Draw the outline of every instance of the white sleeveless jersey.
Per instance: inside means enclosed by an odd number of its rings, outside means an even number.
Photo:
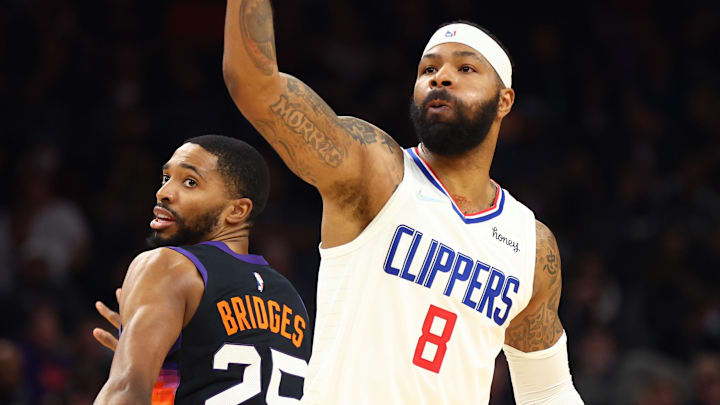
[[[432,170],[413,148],[404,151],[404,178],[382,210],[358,237],[345,245],[320,250],[321,260],[317,292],[317,313],[313,346],[302,402],[303,404],[488,404],[495,359],[502,347],[507,324],[527,305],[532,293],[536,245],[534,214],[500,186],[492,208],[470,215],[463,215]]]

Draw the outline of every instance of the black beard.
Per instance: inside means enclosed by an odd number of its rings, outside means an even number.
[[[417,107],[411,95],[410,108],[410,117],[413,123],[418,139],[427,149],[436,154],[444,156],[457,156],[474,148],[481,144],[486,138],[497,113],[499,101],[499,92],[493,97],[479,106],[474,114],[469,107],[443,89],[431,91],[423,102],[421,107]],[[450,102],[455,106],[456,117],[454,121],[443,121],[431,120],[427,118],[427,104],[436,99],[443,100]]]
[[[178,230],[175,234],[167,237],[161,236],[156,230],[145,240],[150,248],[155,248],[167,246],[176,246],[193,245],[207,240],[207,237],[217,224],[219,216],[223,208],[222,206],[199,215],[190,222],[176,215],[174,211],[170,210],[167,206],[161,205],[163,208],[167,209],[173,214]]]

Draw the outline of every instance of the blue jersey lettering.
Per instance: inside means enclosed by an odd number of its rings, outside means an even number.
[[[504,273],[493,267],[486,283],[484,291],[477,309],[478,312],[483,312],[486,308],[486,314],[488,318],[492,319],[492,311],[494,307],[494,301],[496,297],[500,296],[504,283],[505,278]]]
[[[454,289],[465,289],[461,302],[501,326],[507,321],[513,304],[512,295],[520,292],[520,282],[518,278],[506,275],[499,269],[472,258],[435,239],[423,244],[423,233],[407,225],[399,225],[396,229],[389,246],[383,268],[387,274],[431,289],[438,272],[447,273],[447,282],[442,278],[444,285],[441,293],[450,298]],[[418,250],[425,251],[424,255],[418,254]],[[417,258],[424,257],[421,262]],[[472,297],[477,292],[476,299]]]
[[[409,269],[411,264],[413,260],[419,244],[422,238],[422,233],[414,230],[413,240],[410,249],[403,265],[402,271],[400,275],[402,278],[412,282],[414,282],[416,276],[410,273]]]
[[[393,260],[397,251],[398,246],[403,235],[413,235],[415,230],[405,225],[400,225],[396,230],[395,234],[392,240],[391,245],[387,254],[384,266],[384,271],[389,274],[394,275],[399,275],[400,269],[392,266]]]
[[[454,265],[449,279],[444,292],[445,296],[450,296],[455,283],[457,280],[464,281],[468,280],[471,274],[473,265],[473,259],[468,256],[458,252],[457,254],[457,258]]]
[[[438,271],[446,272],[446,273],[450,271],[453,265],[455,256],[455,251],[451,248],[441,243],[439,249],[436,259],[428,276],[428,278],[424,285],[429,288],[431,287],[437,272]]]
[[[436,258],[437,247],[439,243],[433,239],[431,243],[430,247],[423,263],[421,271],[418,276],[415,282],[418,284],[424,284],[429,268],[433,265]]]
[[[474,290],[479,289],[484,285],[479,281],[480,273],[481,271],[485,271],[489,272],[490,266],[479,261],[477,261],[474,268],[471,280],[469,284],[462,302],[466,305],[474,309],[477,307],[477,303],[471,300],[472,294]]]
[[[506,282],[502,292],[502,296],[501,298],[502,302],[506,304],[506,310],[502,316],[499,315],[500,311],[500,308],[496,308],[494,312],[493,319],[498,325],[502,325],[506,320],[509,314],[511,307],[513,303],[512,299],[508,297],[508,293],[512,285],[514,294],[518,292],[520,281],[515,277],[510,276],[506,280]]]

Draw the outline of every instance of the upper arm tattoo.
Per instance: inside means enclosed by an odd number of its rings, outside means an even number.
[[[272,124],[265,120],[256,120],[252,122],[259,131],[267,136],[270,144],[273,148],[287,164],[290,169],[299,177],[314,185],[317,185],[317,181],[313,174],[311,168],[302,159],[298,159],[293,148],[289,146],[287,142],[278,137]]]
[[[254,121],[256,128],[267,137],[270,143],[283,155],[287,157],[286,162],[294,165],[294,169],[299,169],[296,173],[307,179],[310,172],[299,168],[299,159],[295,159],[297,147],[310,147],[325,165],[332,168],[340,166],[348,155],[348,147],[351,142],[356,142],[362,145],[368,145],[380,142],[390,154],[400,150],[399,145],[385,132],[366,122],[352,117],[338,117],[332,109],[311,88],[292,76],[286,76],[287,80],[286,88],[270,106],[269,109],[274,119]],[[279,141],[274,125],[282,125],[299,136],[296,140]],[[342,134],[348,135],[343,139]]]
[[[340,124],[346,133],[355,141],[365,145],[375,143],[377,140],[377,130],[369,124],[363,121],[349,117],[343,117],[338,120],[340,120]]]
[[[239,24],[245,47],[248,54],[253,63],[264,75],[271,76],[276,68],[276,57],[273,24],[272,10],[269,0],[249,0],[242,3],[239,15]]]
[[[379,140],[386,148],[388,153],[392,154],[400,150],[400,147],[394,139],[385,132],[362,120],[352,117],[339,117],[340,124],[351,139],[363,145],[367,145],[375,143]]]
[[[400,147],[388,134],[374,126],[360,119],[345,116],[339,117],[315,91],[294,77],[288,76],[287,87],[289,92],[299,97],[309,105],[315,113],[320,114],[326,117],[335,125],[341,129],[353,140],[363,145],[367,145],[376,143],[380,137],[382,142],[391,153]]]
[[[302,105],[296,104],[291,101],[286,94],[281,94],[279,100],[270,107],[271,112],[281,119],[281,122],[290,130],[300,136],[300,139],[314,150],[319,158],[328,166],[333,167],[338,167],[342,162],[346,153],[334,139],[326,134],[317,123],[308,116],[303,110]]]
[[[506,331],[506,343],[524,352],[538,351],[552,346],[563,333],[563,328],[558,315],[558,310],[562,286],[561,277],[561,267],[559,251],[555,237],[545,225],[536,220],[536,249],[535,278],[540,281],[534,284],[538,289],[537,293],[540,301],[529,307],[530,313],[521,312]]]

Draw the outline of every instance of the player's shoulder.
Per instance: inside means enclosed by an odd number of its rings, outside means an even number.
[[[551,261],[557,260],[559,263],[559,250],[556,238],[555,236],[548,226],[538,220],[535,220],[536,226],[536,267],[545,265],[548,260]]]
[[[536,219],[535,221],[536,235],[536,242],[538,250],[542,247],[542,248],[546,249],[553,245],[557,246],[557,244],[555,236],[548,226],[542,222]]]
[[[536,219],[536,247],[535,270],[535,290],[544,288],[549,286],[553,286],[560,277],[561,261],[558,245],[555,236],[548,226]]]
[[[360,142],[373,141],[375,136],[383,134],[387,135],[387,132],[375,125],[357,117],[351,116],[342,116],[338,115],[338,120],[343,128],[355,139]]]
[[[175,276],[184,272],[190,271],[194,271],[194,264],[184,255],[172,249],[164,247],[157,248],[142,252],[135,257],[131,263],[129,268],[129,272],[161,272],[169,276]]]
[[[378,148],[379,154],[373,154],[373,156],[387,156],[391,161],[393,160],[402,164],[402,158],[403,154],[402,149],[399,145],[387,132],[375,125],[357,117],[349,116],[338,116],[338,122],[347,135],[359,144],[374,150]]]

